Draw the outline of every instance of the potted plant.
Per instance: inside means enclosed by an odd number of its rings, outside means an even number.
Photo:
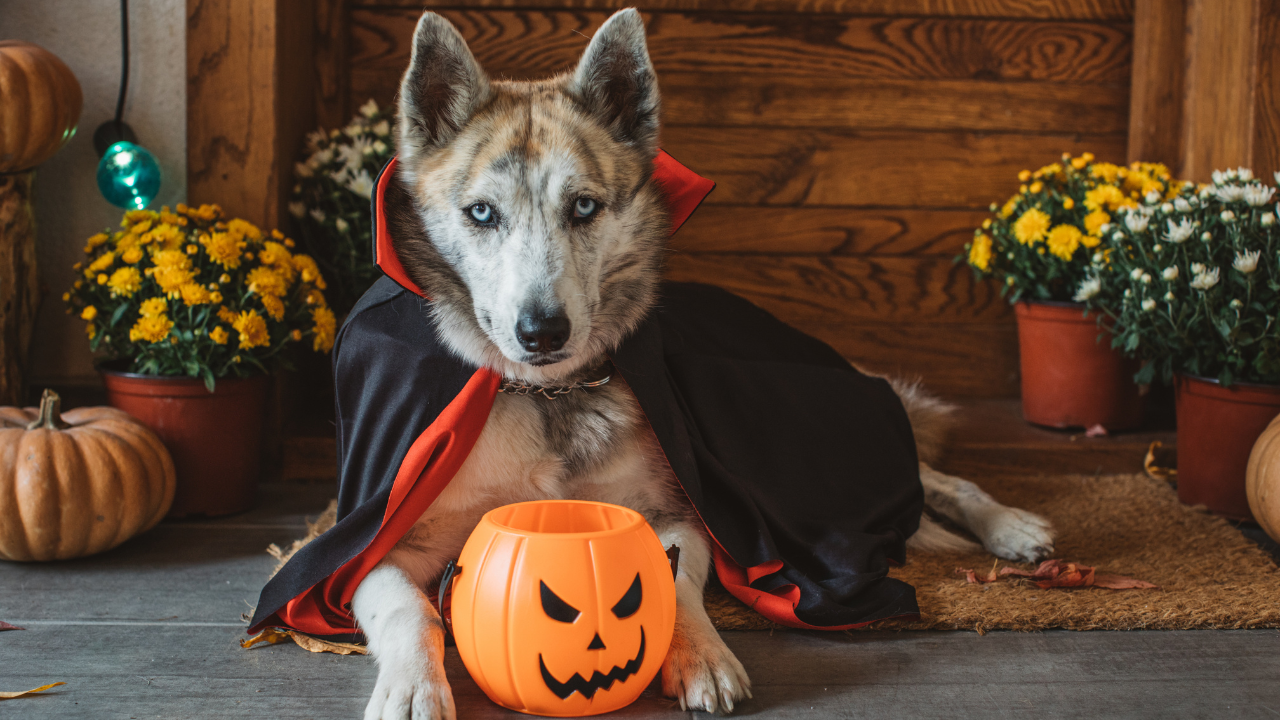
[[[226,219],[217,205],[179,206],[177,212],[134,210],[124,213],[120,231],[95,234],[86,241],[86,261],[73,266],[80,276],[63,298],[85,322],[91,349],[104,355],[99,365],[111,405],[129,412],[155,431],[172,453],[178,482],[170,516],[230,514],[252,505],[260,462],[268,367],[290,345],[305,345],[316,352],[327,352],[333,344],[336,320],[324,297],[325,282],[311,257],[291,252],[294,243],[275,230],[268,235],[242,219]]]
[[[1183,503],[1207,505],[1214,513],[1237,519],[1250,519],[1245,483],[1247,463],[1252,446],[1280,409],[1280,269],[1280,236],[1273,197],[1276,189],[1255,180],[1248,169],[1213,172],[1213,183],[1197,187],[1187,183],[1173,198],[1150,198],[1140,206],[1126,209],[1107,237],[1107,262],[1081,286],[1090,303],[1109,314],[1115,335],[1113,344],[1133,356],[1147,360],[1138,377],[1142,382],[1158,378],[1174,382],[1178,423],[1178,494]]]
[[[1162,165],[1135,163],[1127,168],[1095,161],[1091,152],[1074,158],[1065,154],[1059,162],[1019,174],[1020,188],[1003,206],[990,206],[995,216],[986,220],[966,248],[968,263],[979,277],[993,277],[1002,284],[1002,294],[1014,305],[1019,335],[1023,415],[1028,422],[1053,427],[1102,427],[1113,430],[1136,427],[1141,421],[1142,405],[1138,387],[1132,379],[1138,366],[1111,348],[1097,322],[1097,314],[1090,316],[1083,302],[1090,297],[1093,266],[1102,260],[1101,236],[1110,229],[1114,214],[1152,192],[1162,197],[1170,190],[1170,175]]]
[[[295,164],[295,182],[289,204],[290,213],[298,220],[304,249],[315,258],[331,284],[330,301],[340,317],[346,314],[369,286],[381,275],[372,256],[372,224],[370,200],[378,173],[394,154],[391,115],[380,110],[375,100],[370,99],[348,125],[340,130],[318,130],[308,135],[305,159]]]

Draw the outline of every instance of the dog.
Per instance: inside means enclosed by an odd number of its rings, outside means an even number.
[[[669,223],[664,201],[648,170],[657,151],[660,99],[641,16],[632,8],[613,14],[592,38],[575,70],[545,81],[491,81],[449,21],[426,11],[415,28],[411,62],[400,85],[398,126],[400,198],[386,210],[399,226],[398,253],[409,277],[433,296],[430,306],[441,340],[461,359],[527,385],[564,387],[596,378],[608,354],[643,321],[655,303]],[[351,609],[378,665],[378,678],[364,715],[367,720],[454,718],[455,710],[444,668],[444,628],[424,589],[437,580],[485,512],[510,502],[569,497],[613,503],[641,512],[664,544],[680,548],[675,635],[662,668],[662,690],[686,709],[728,713],[752,695],[748,674],[714,629],[703,605],[703,589],[712,560],[707,533],[667,465],[643,414],[624,381],[617,379],[590,392],[569,392],[552,402],[533,394],[498,394],[476,446],[438,499],[356,589]],[[928,395],[916,384],[892,381],[914,427],[927,508],[973,533],[990,552],[1009,560],[1034,561],[1052,552],[1054,532],[1044,518],[1001,505],[972,483],[937,472],[927,463],[939,453],[951,407]],[[928,551],[970,549],[973,545],[925,515],[907,547]]]

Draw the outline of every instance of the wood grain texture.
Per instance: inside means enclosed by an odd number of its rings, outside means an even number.
[[[1133,15],[1133,0],[472,0],[466,5],[478,8],[563,8],[609,10],[635,7],[641,10],[772,12],[799,14],[828,13],[853,14],[962,16],[967,17],[1008,17],[1054,19],[1129,20]],[[458,0],[354,0],[354,5],[375,6],[404,6],[434,9],[459,6]]]
[[[277,186],[280,180],[275,128],[277,81],[275,70],[276,0],[262,0],[250,3],[231,0],[187,0],[188,197],[192,203],[217,202],[229,213],[265,227],[276,227],[279,217]]]
[[[1075,155],[1090,150],[1100,159],[1119,163],[1125,156],[1125,135],[1086,136],[872,131],[798,131],[768,128],[708,128],[672,127],[662,130],[662,146],[682,163],[719,184],[706,203],[805,206],[867,205],[980,208],[1016,192],[1016,174],[1023,169],[1056,160],[1064,151]]]
[[[1181,167],[1183,178],[1199,182],[1209,181],[1213,169],[1252,165],[1256,65],[1260,1],[1256,0],[1189,0],[1187,15],[1187,64],[1183,122],[1183,156]]]
[[[964,79],[1128,85],[1129,79],[1130,31],[1127,26],[1071,22],[1054,23],[960,18],[824,17],[820,23],[803,16],[731,13],[717,14],[656,13],[647,16],[649,49],[657,72],[742,73],[787,77],[890,79]],[[544,77],[573,67],[591,36],[610,14],[606,12],[526,11],[475,11],[444,9],[438,11],[458,27],[474,53],[492,76],[519,79]],[[420,10],[352,10],[350,58],[355,86],[356,74],[385,73],[398,78],[408,64],[412,33]]]
[[[36,224],[31,198],[35,170],[22,173],[0,174],[0,406],[21,406],[28,360],[27,355],[34,328],[39,299],[36,247]]]
[[[315,103],[315,119],[319,126],[327,128],[342,127],[348,122],[350,114],[348,88],[351,71],[347,63],[347,53],[349,18],[349,3],[344,0],[315,0],[313,7],[314,46],[312,56],[314,64],[313,88]],[[395,90],[393,85],[389,94],[382,100],[389,101]],[[392,73],[398,82],[399,73]]]
[[[762,255],[879,256],[898,255],[954,257],[973,236],[973,231],[990,213],[977,210],[933,210],[913,208],[785,208],[704,204],[671,239],[669,247],[678,252],[748,253]]]
[[[1276,172],[1280,172],[1280,0],[1259,0],[1259,17],[1255,76],[1252,166],[1256,175],[1269,183]]]
[[[1186,30],[1186,0],[1136,0],[1135,5],[1131,94],[1130,103],[1128,161],[1163,162],[1178,174],[1181,157],[1184,70]]]

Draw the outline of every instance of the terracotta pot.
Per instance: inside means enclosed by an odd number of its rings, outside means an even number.
[[[196,515],[217,516],[246,511],[254,504],[261,463],[263,426],[269,379],[264,375],[241,379],[224,378],[217,381],[214,393],[209,393],[200,379],[133,374],[100,367],[110,405],[128,412],[154,431],[171,453],[176,471],[177,486],[169,518]]]
[[[1178,374],[1175,380],[1177,410],[1178,498],[1185,504],[1206,506],[1216,514],[1236,520],[1253,520],[1246,493],[1246,471],[1252,448],[1264,430],[1280,411],[1280,386],[1237,383],[1227,388],[1210,379]]]
[[[1021,303],[1015,304],[1020,350],[1023,417],[1031,423],[1053,427],[1089,427],[1099,424],[1109,430],[1132,429],[1142,422],[1143,406],[1139,388],[1132,378],[1140,366],[1139,361],[1127,359],[1117,350],[1111,349],[1108,337],[1099,338],[1105,331],[1097,325],[1095,314],[1084,318],[1084,305],[1071,303]]]

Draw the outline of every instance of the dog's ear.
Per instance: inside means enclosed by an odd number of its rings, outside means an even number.
[[[585,105],[620,141],[635,145],[652,153],[656,152],[659,124],[659,110],[660,102],[656,75],[647,50],[644,24],[638,11],[632,7],[613,14],[595,34],[579,63],[571,81],[571,89]]]
[[[490,92],[489,80],[467,46],[465,41],[449,21],[433,12],[424,12],[415,29],[410,65],[402,80],[399,93],[398,148],[403,160],[409,161],[426,151],[444,144],[451,140],[479,106],[488,99]]]

